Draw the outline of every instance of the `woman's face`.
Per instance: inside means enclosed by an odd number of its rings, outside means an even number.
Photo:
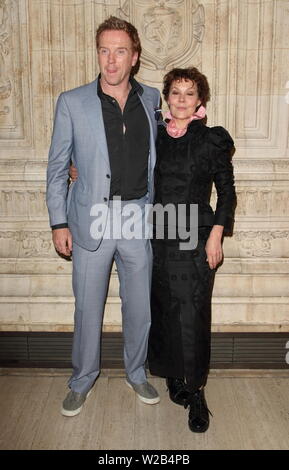
[[[196,110],[196,109],[201,103],[198,94],[197,85],[190,80],[181,79],[183,80],[174,80],[171,85],[167,102],[172,116],[177,122],[177,123],[186,125],[189,120]]]

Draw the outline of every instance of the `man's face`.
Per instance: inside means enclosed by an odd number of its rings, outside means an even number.
[[[133,51],[132,46],[132,42],[129,36],[125,31],[111,30],[103,31],[99,38],[98,55],[98,59],[100,70],[102,83],[111,86],[118,86],[128,81],[132,67],[136,64],[138,57],[138,53]]]

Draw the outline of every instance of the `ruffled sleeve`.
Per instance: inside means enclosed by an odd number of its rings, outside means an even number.
[[[233,229],[234,219],[234,215],[237,201],[234,183],[234,177],[232,161],[232,157],[234,149],[234,143],[228,132],[222,127],[212,127],[209,132],[210,151],[212,160],[213,178],[217,193],[217,202],[214,220],[214,225],[220,225],[224,226],[224,234],[231,234]]]

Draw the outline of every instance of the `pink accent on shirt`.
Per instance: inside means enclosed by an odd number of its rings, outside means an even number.
[[[177,138],[182,136],[186,133],[187,129],[188,126],[191,121],[196,120],[203,119],[206,115],[206,109],[205,107],[201,105],[197,112],[194,113],[191,117],[186,127],[185,127],[181,129],[176,126],[175,120],[169,111],[165,113],[165,118],[170,119],[169,123],[167,125],[166,130],[168,134],[172,137]]]

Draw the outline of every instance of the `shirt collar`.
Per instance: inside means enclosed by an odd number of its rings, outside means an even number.
[[[132,77],[130,79],[130,83],[132,87],[132,91],[135,92],[140,93],[138,94],[142,95],[144,90],[143,89],[143,88],[139,82]]]
[[[143,91],[144,91],[142,86],[135,79],[131,77],[129,81],[132,87],[130,91],[130,94],[136,93],[136,92],[141,95],[142,95]],[[97,93],[100,99],[104,99],[105,96],[108,96],[103,92],[100,81],[101,74],[98,75],[98,80]]]

